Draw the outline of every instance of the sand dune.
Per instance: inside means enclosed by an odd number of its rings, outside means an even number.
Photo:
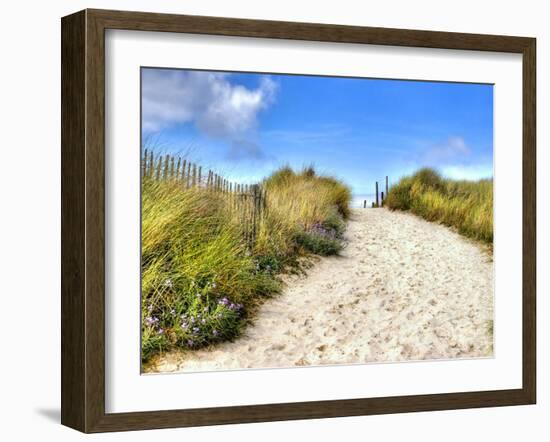
[[[254,321],[235,342],[221,344],[213,349],[187,353],[175,352],[158,357],[148,370],[153,372],[278,367],[346,363],[390,362],[412,360],[484,357],[491,356],[493,351],[492,321],[493,315],[493,266],[491,256],[478,245],[462,237],[445,227],[427,222],[413,215],[380,209],[354,209],[346,233],[347,246],[339,257],[322,258],[308,272],[306,276],[289,278],[283,294],[264,302]]]

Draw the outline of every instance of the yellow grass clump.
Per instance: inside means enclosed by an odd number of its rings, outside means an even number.
[[[431,169],[426,168],[420,170],[410,177],[403,178],[390,189],[385,204],[390,210],[408,210],[430,221],[438,222],[455,228],[465,236],[491,244],[493,240],[493,179],[485,179],[477,181],[472,181],[443,179],[437,172]]]

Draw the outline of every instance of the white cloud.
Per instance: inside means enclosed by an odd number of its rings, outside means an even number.
[[[485,155],[481,155],[474,150],[472,150],[463,137],[457,136],[450,136],[444,142],[428,145],[424,144],[424,147],[419,149],[411,158],[409,169],[414,170],[423,167],[430,167],[436,169],[444,176],[448,178],[460,180],[476,180],[493,177],[492,157]]]
[[[210,72],[152,69],[145,69],[142,75],[142,110],[143,130],[148,133],[159,131],[179,123],[190,123],[207,136],[229,140],[233,145],[237,145],[256,129],[259,111],[267,108],[274,100],[278,85],[268,76],[262,77],[257,88],[252,89],[229,82],[230,74]]]
[[[445,142],[431,146],[423,154],[423,163],[430,165],[438,165],[452,161],[463,161],[471,154],[471,150],[462,137],[458,136],[450,136]]]

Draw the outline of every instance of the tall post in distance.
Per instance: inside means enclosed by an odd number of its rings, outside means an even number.
[[[144,153],[142,159],[142,177],[145,177],[147,173],[147,168],[148,150],[146,149],[145,148]]]
[[[181,157],[178,157],[177,165],[175,175],[175,180],[178,181],[179,181],[180,173],[181,161]]]
[[[164,166],[163,179],[166,180],[168,179],[169,167],[170,156],[168,155],[165,156]]]
[[[376,181],[375,189],[375,193],[376,197],[375,196],[376,203],[376,207],[379,207],[379,194],[378,181]]]
[[[386,199],[389,192],[388,176],[386,176],[385,179],[385,191]]]
[[[381,192],[381,206],[384,206],[384,192]]]
[[[151,177],[153,176],[154,170],[154,162],[153,151],[151,151],[150,154],[149,167],[148,176]]]
[[[252,229],[250,241],[250,242],[252,246],[254,242],[256,237],[256,233],[257,215],[258,217],[257,210],[258,184],[254,184],[251,189],[253,197],[252,210],[253,211],[252,216]]]
[[[162,167],[162,163],[163,157],[161,156],[159,156],[159,158],[156,173],[156,179],[157,181],[160,180],[161,171]]]

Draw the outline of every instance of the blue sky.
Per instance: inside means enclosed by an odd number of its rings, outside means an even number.
[[[312,164],[320,171],[340,178],[350,185],[355,195],[364,195],[373,193],[374,182],[389,174],[390,183],[422,166],[434,167],[446,176],[459,179],[475,179],[492,177],[493,137],[493,87],[488,85],[268,74],[228,73],[144,68],[142,72],[142,137],[145,147],[154,147],[160,151],[185,155],[237,182],[250,183],[258,181],[280,166],[287,165],[297,168]]]

